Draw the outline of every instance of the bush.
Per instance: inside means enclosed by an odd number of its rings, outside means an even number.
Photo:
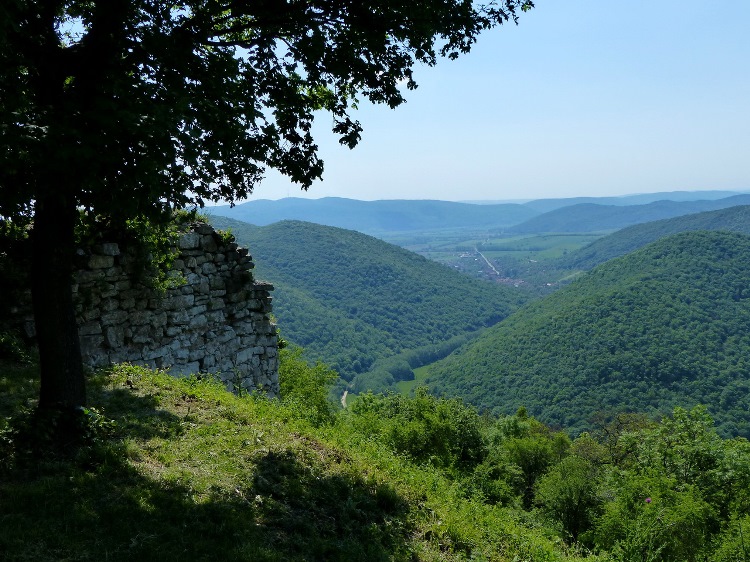
[[[486,454],[480,430],[480,419],[476,411],[457,399],[444,399],[431,396],[424,387],[420,387],[413,398],[399,395],[376,396],[369,394],[360,396],[351,409],[353,415],[358,418],[355,422],[362,430],[377,434],[397,452],[419,462],[429,462],[438,466],[471,469],[481,462]]]
[[[280,353],[279,379],[280,385],[280,397],[283,404],[291,408],[300,418],[305,419],[316,425],[320,425],[332,422],[334,417],[334,404],[328,399],[330,387],[338,380],[338,374],[322,363],[317,363],[313,366],[309,365],[301,356],[303,350],[299,348],[290,349],[285,347]]]
[[[568,456],[537,481],[535,501],[550,518],[560,525],[567,538],[576,543],[580,535],[591,527],[601,503],[598,493],[598,471],[590,461],[580,457]]]

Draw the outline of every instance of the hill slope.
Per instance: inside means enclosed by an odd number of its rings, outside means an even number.
[[[234,396],[207,378],[176,379],[162,373],[125,365],[97,374],[88,387],[91,410],[86,410],[89,446],[81,447],[73,458],[57,457],[48,449],[46,458],[28,457],[29,436],[7,431],[7,416],[18,416],[17,404],[31,404],[38,394],[37,375],[31,369],[15,372],[4,363],[0,391],[0,559],[4,561],[179,562],[190,561],[267,562],[357,561],[390,562],[533,559],[554,562],[582,562],[585,558],[570,554],[549,532],[520,523],[524,514],[457,491],[454,474],[395,452],[378,436],[373,436],[368,420],[350,416],[338,423],[334,417],[320,429],[310,413],[322,406],[309,396],[319,391],[317,383],[293,389],[280,400]],[[310,377],[313,370],[283,361],[281,366]],[[33,437],[42,440],[49,434],[39,430]]]
[[[750,436],[750,256],[750,236],[721,232],[682,233],[661,240],[638,251],[603,264],[561,290],[526,307],[482,335],[478,340],[431,367],[426,381],[434,391],[463,397],[482,408],[508,413],[523,405],[542,421],[582,431],[597,410],[625,410],[663,414],[676,405],[706,404],[724,433]]]
[[[394,200],[364,201],[330,197],[318,199],[286,198],[277,201],[265,200],[255,200],[232,207],[224,206],[211,208],[211,213],[262,226],[285,220],[298,220],[370,233],[455,228],[485,228],[502,227],[523,222],[539,213],[531,208],[520,204],[503,204],[481,205],[441,201],[419,200]]]
[[[750,205],[750,195],[737,195],[731,197],[715,200],[691,201],[658,201],[642,205],[618,206],[613,205],[581,204],[561,208],[539,215],[520,224],[507,228],[506,232],[514,233],[569,232],[596,232],[620,229],[631,225],[696,213],[727,208],[738,205]]]
[[[581,249],[572,252],[559,263],[562,268],[587,270],[610,259],[629,253],[663,237],[682,232],[704,230],[722,230],[750,234],[750,206],[744,205],[667,219],[630,226],[598,240]]]
[[[359,373],[366,372],[376,359],[388,357],[405,350],[443,342],[455,336],[493,324],[506,317],[522,301],[523,293],[517,290],[473,279],[418,255],[357,232],[301,222],[286,221],[265,227],[257,227],[215,216],[211,222],[218,228],[231,228],[239,243],[249,247],[256,263],[256,276],[274,283],[274,312],[284,337],[303,347],[311,358],[322,360],[333,367],[347,380]]]

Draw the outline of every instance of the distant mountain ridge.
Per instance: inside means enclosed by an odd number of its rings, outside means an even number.
[[[283,220],[297,220],[348,229],[375,235],[386,233],[464,228],[481,229],[504,229],[525,223],[544,213],[583,204],[613,207],[609,214],[616,216],[622,208],[668,201],[680,208],[679,204],[702,200],[703,204],[693,208],[685,207],[680,210],[658,211],[658,204],[650,212],[639,211],[643,216],[624,224],[608,222],[594,227],[585,227],[585,231],[600,230],[611,230],[639,222],[719,208],[706,206],[710,201],[738,195],[738,192],[720,191],[700,191],[696,192],[668,192],[617,197],[554,199],[541,199],[524,203],[458,202],[431,200],[387,200],[365,201],[336,197],[328,197],[317,199],[289,198],[277,200],[252,200],[234,207],[220,206],[207,209],[208,213],[262,226]],[[590,217],[574,210],[574,216],[585,221],[598,220],[595,214]],[[536,232],[539,227],[530,222],[531,229]],[[554,215],[543,220],[554,223]]]
[[[282,220],[297,220],[369,233],[452,228],[487,228],[507,226],[524,221],[539,213],[521,204],[479,205],[444,201],[422,200],[396,200],[362,201],[343,198],[328,197],[320,199],[287,198],[276,201],[266,200],[255,200],[232,207],[222,206],[207,209],[210,214],[223,216],[263,227]]]
[[[750,236],[735,233],[699,231],[672,235],[624,256],[602,264],[564,288],[525,307],[445,359],[429,367],[426,383],[434,391],[450,396],[460,396],[482,409],[509,414],[521,406],[544,422],[579,431],[589,429],[592,416],[599,411],[611,412],[623,409],[655,415],[669,412],[675,406],[706,405],[724,434],[750,437]]]
[[[521,234],[550,232],[561,233],[601,232],[620,229],[636,224],[690,214],[750,204],[750,194],[742,194],[716,200],[682,201],[663,200],[641,205],[620,206],[585,203],[561,208],[539,215],[519,224],[506,228],[504,232]]]
[[[685,201],[710,200],[720,199],[748,193],[744,191],[714,191],[704,190],[702,191],[679,191],[651,193],[604,197],[582,197],[539,199],[530,201],[524,204],[540,213],[544,213],[564,207],[581,204],[589,204],[623,206],[640,205],[666,200],[678,202]]]

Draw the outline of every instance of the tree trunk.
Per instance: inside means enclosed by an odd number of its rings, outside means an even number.
[[[73,270],[74,238],[77,211],[74,200],[60,192],[53,192],[36,200],[33,232],[32,281],[32,294],[37,340],[40,358],[41,382],[39,408],[71,410],[86,404],[85,383],[71,287]]]

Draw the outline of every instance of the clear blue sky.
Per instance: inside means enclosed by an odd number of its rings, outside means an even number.
[[[407,93],[407,103],[394,111],[384,106],[362,106],[356,115],[365,128],[361,144],[352,151],[339,146],[329,133],[330,118],[320,118],[316,136],[326,165],[325,177],[307,192],[272,173],[251,198],[314,197],[337,196],[364,199],[506,200],[551,197],[598,196],[664,191],[713,189],[750,190],[750,0],[711,2],[692,0],[536,0],[536,9],[521,15],[518,27],[509,24],[485,33],[471,53],[456,61],[441,60],[435,68],[417,68],[418,90]]]

